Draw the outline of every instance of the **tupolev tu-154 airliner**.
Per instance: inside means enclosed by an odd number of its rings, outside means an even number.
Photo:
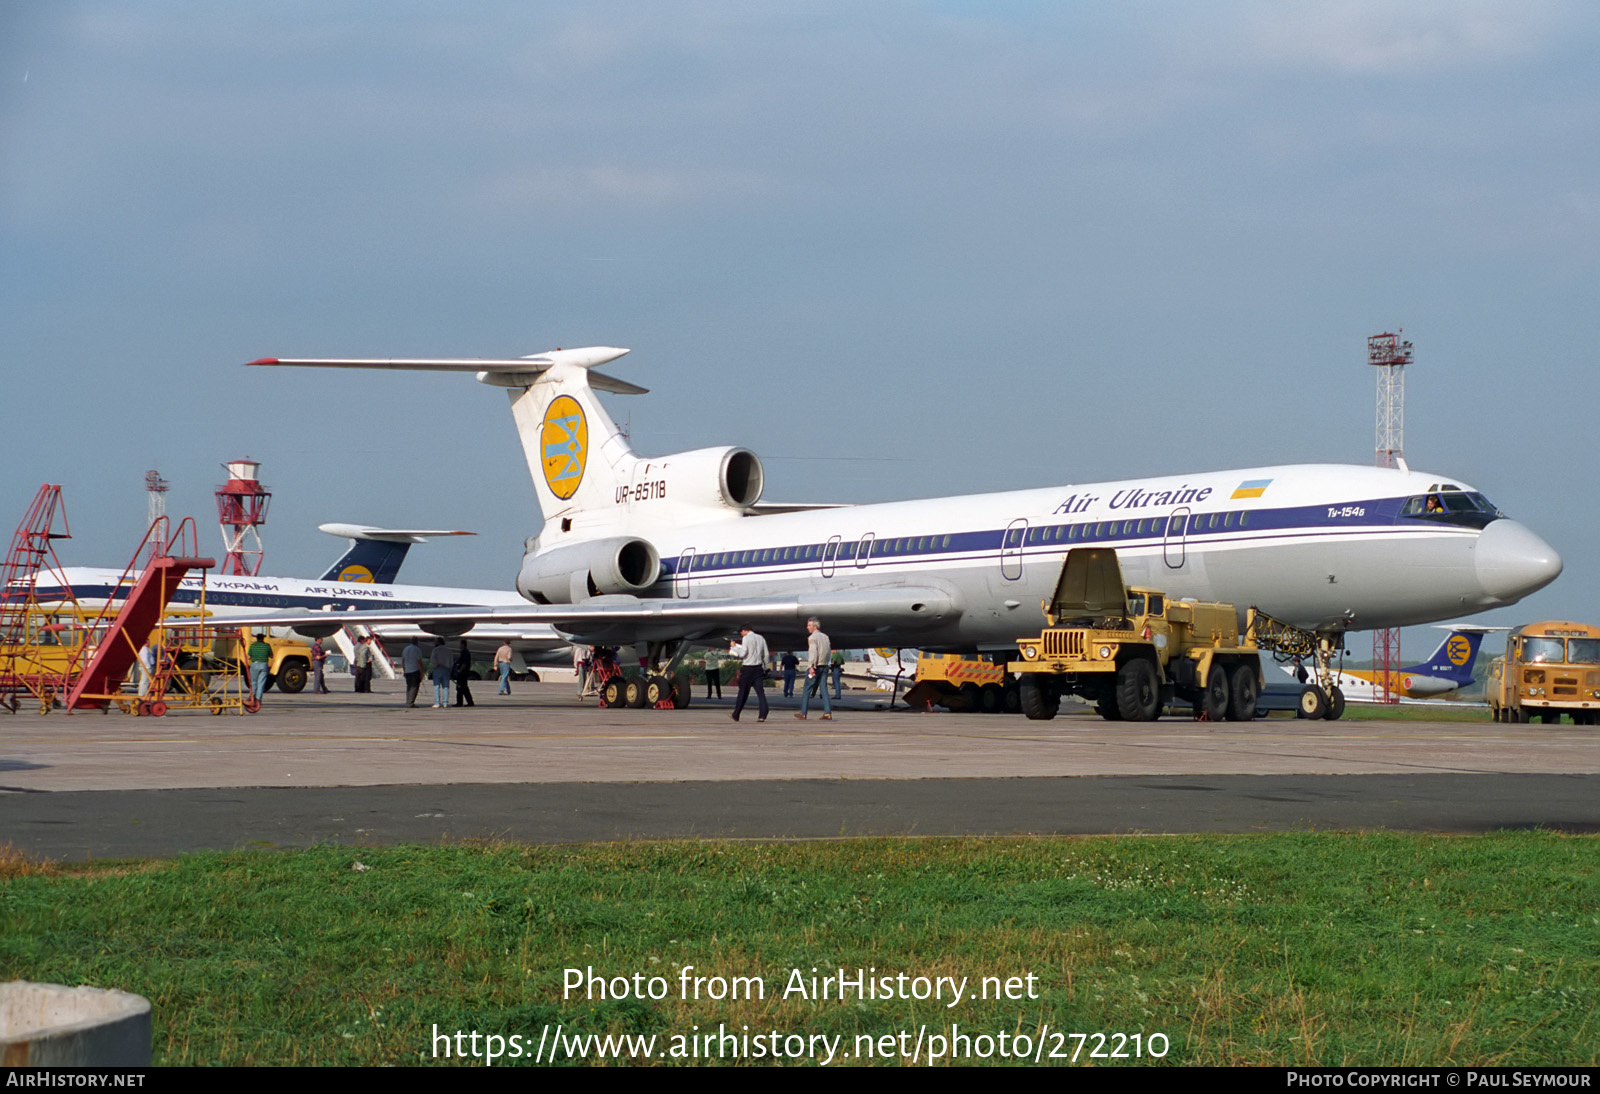
[[[429,370],[474,374],[480,382],[506,389],[545,522],[527,543],[516,585],[524,606],[362,613],[371,626],[392,618],[448,637],[479,623],[545,622],[583,644],[636,645],[648,656],[650,680],[670,689],[672,670],[689,647],[718,640],[745,622],[764,632],[775,649],[803,645],[807,617],[820,617],[836,648],[896,645],[955,651],[1014,649],[1018,636],[1038,632],[1065,553],[1077,545],[1115,547],[1128,583],[1164,589],[1170,596],[1257,606],[1279,619],[1336,640],[1347,631],[1428,623],[1514,603],[1557,578],[1563,563],[1553,547],[1457,478],[1413,470],[1339,465],[1278,466],[867,505],[785,505],[762,502],[764,475],[760,458],[743,446],[714,447],[662,456],[637,456],[595,393],[644,394],[645,389],[595,370],[629,351],[595,346],[511,359],[262,359],[251,365]],[[282,613],[260,619],[313,633],[328,618]]]

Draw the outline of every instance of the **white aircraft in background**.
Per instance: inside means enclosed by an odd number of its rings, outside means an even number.
[[[1469,686],[1474,682],[1473,667],[1484,634],[1509,628],[1456,624],[1440,626],[1450,632],[1427,660],[1389,674],[1389,693],[1407,699],[1425,700],[1447,695]],[[1382,672],[1376,669],[1351,669],[1334,673],[1335,682],[1349,701],[1376,701],[1382,698]],[[1298,674],[1293,663],[1281,666],[1291,677]]]
[[[203,591],[208,616],[221,622],[260,616],[267,609],[322,613],[320,618],[337,620],[324,627],[301,627],[302,632],[332,636],[346,623],[358,624],[364,621],[349,613],[372,608],[425,612],[445,608],[493,608],[525,604],[516,594],[505,590],[401,585],[392,583],[411,546],[434,538],[476,534],[466,531],[393,529],[342,523],[320,524],[319,530],[349,539],[349,549],[317,580],[258,575],[198,574],[184,578],[168,602],[179,613],[199,603]],[[525,672],[529,663],[546,664],[570,661],[570,644],[546,624],[505,624],[475,629],[471,643],[475,655],[487,657],[502,640],[512,641],[514,671]],[[72,597],[85,604],[122,601],[130,587],[121,583],[125,571],[90,567],[64,567],[59,575],[60,581],[40,582],[35,596],[47,603]],[[393,623],[371,630],[393,655],[401,642],[425,633],[416,627]]]
[[[818,615],[836,648],[870,648],[894,643],[939,650],[1003,650],[1044,625],[1040,604],[1050,596],[1066,550],[1079,545],[1116,547],[1126,580],[1183,597],[1258,606],[1282,620],[1336,639],[1350,630],[1422,624],[1513,603],[1555,579],[1563,565],[1555,549],[1461,481],[1408,470],[1336,465],[1277,466],[859,506],[788,506],[762,503],[763,467],[754,452],[732,445],[648,458],[634,453],[595,392],[640,394],[644,389],[593,370],[628,351],[596,346],[514,359],[262,359],[252,365],[471,372],[482,383],[506,388],[545,521],[527,545],[516,588],[529,604],[483,608],[389,610],[371,613],[371,625],[402,622],[453,634],[479,623],[542,623],[584,644],[633,645],[647,652],[649,679],[658,695],[674,691],[671,672],[690,645],[720,640],[741,623],[753,624],[777,648],[802,648],[806,618]],[[319,620],[288,612],[270,621],[302,628]],[[990,444],[1016,444],[997,430]]]
[[[906,649],[887,647],[876,647],[868,651],[868,677],[879,690],[891,690],[908,687],[914,682],[920,651],[915,649]]]

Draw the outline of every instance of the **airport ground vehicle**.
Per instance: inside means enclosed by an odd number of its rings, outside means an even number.
[[[1256,716],[1256,698],[1263,684],[1258,648],[1241,643],[1233,604],[1172,600],[1158,590],[1124,586],[1115,551],[1099,548],[1078,548],[1067,553],[1052,601],[1043,605],[1048,625],[1040,635],[1019,640],[1020,659],[1008,667],[1019,676],[1019,696],[1024,714],[1033,719],[1054,717],[1061,695],[1072,693],[1094,702],[1101,715],[1109,720],[1150,721],[1172,700],[1188,702],[1211,719],[1250,720]]]
[[[1274,711],[1295,710],[1298,717],[1338,719],[1346,706],[1330,663],[1334,650],[1328,641],[1250,607],[1245,634],[1239,634],[1235,605],[1215,602],[1174,601],[1158,590],[1124,586],[1114,550],[1079,548],[1064,560],[1054,599],[1041,605],[1049,625],[1038,637],[1019,640],[1020,660],[1008,665],[1019,681],[1018,695],[1023,712],[1031,718],[1053,718],[1062,695],[1075,694],[1094,703],[1103,717],[1112,720],[1151,720],[1170,702],[1186,703],[1209,720],[1247,720]],[[1269,679],[1263,667],[1266,652],[1281,660],[1296,657],[1311,663],[1315,681],[1288,689]]]
[[[904,698],[910,706],[937,705],[957,712],[1018,713],[1020,696],[1016,679],[1004,665],[974,654],[947,654],[923,652],[918,656],[913,685]]]
[[[103,634],[103,625],[96,629],[97,615],[72,603],[44,606],[13,614],[11,633],[0,635],[0,675],[7,693],[31,692],[45,710],[53,709],[66,694],[85,656]],[[18,706],[12,697],[7,706],[14,712]]]
[[[1538,717],[1547,725],[1559,722],[1563,714],[1569,714],[1577,725],[1594,725],[1600,708],[1600,628],[1570,621],[1543,621],[1514,628],[1508,635],[1505,655],[1492,660],[1486,687],[1487,700],[1495,722],[1528,723]]]
[[[269,634],[265,639],[273,651],[269,665],[268,688],[276,686],[279,691],[292,694],[301,692],[309,682],[311,667],[311,652],[309,644],[299,639],[273,636]],[[252,637],[248,631],[242,631],[237,638],[218,638],[212,646],[215,657],[247,670],[249,663],[247,652]]]

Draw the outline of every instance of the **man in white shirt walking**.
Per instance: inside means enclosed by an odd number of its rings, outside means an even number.
[[[764,693],[764,679],[765,665],[770,655],[766,641],[747,624],[740,627],[740,641],[730,645],[730,654],[741,658],[737,678],[738,691],[731,719],[737,722],[744,707],[751,689],[755,689],[758,705],[758,721],[765,721],[770,710]]]
[[[807,677],[801,688],[802,703],[801,710],[794,717],[806,720],[811,694],[820,691],[824,713],[820,716],[824,720],[832,720],[831,705],[832,700],[826,678],[829,668],[831,645],[829,638],[821,629],[819,620],[814,617],[807,620],[808,638],[808,657],[809,665]]]

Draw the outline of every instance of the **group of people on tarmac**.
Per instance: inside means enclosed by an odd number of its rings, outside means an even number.
[[[807,719],[812,698],[820,694],[823,706],[822,720],[832,720],[832,698],[843,697],[839,689],[842,682],[842,654],[835,654],[818,618],[808,619],[807,668],[806,682],[801,685],[801,709],[793,717],[802,720]],[[728,654],[737,659],[739,665],[736,677],[737,693],[731,719],[738,722],[751,693],[755,692],[759,721],[765,721],[769,713],[764,687],[767,665],[771,656],[766,640],[747,624],[740,627],[740,639],[730,644]],[[794,677],[799,661],[790,654],[784,659],[785,677],[785,696],[792,696]],[[708,699],[714,678],[720,677],[720,669],[712,670],[707,665]],[[835,691],[830,694],[827,678],[831,668],[833,672]],[[720,682],[716,688],[720,697]]]
[[[436,639],[427,657],[434,694],[433,708],[438,709],[450,706],[450,685],[455,684],[455,707],[471,707],[476,705],[470,689],[472,658],[466,639],[462,639],[456,649],[449,648],[441,637]],[[424,656],[421,648],[414,638],[402,651],[402,669],[406,684],[406,708],[415,707],[422,681]],[[509,641],[502,643],[495,653],[493,663],[499,682],[498,695],[510,695],[510,677],[514,655]]]
[[[435,710],[449,705],[450,684],[455,683],[455,706],[475,706],[470,687],[472,659],[466,640],[462,640],[457,649],[450,649],[440,637],[427,657],[434,687]],[[259,702],[267,685],[272,650],[262,634],[255,634],[245,653],[250,663],[250,691]],[[375,654],[373,640],[367,635],[359,635],[351,665],[355,693],[370,693]],[[424,655],[416,640],[412,639],[403,651],[401,661],[406,684],[405,707],[415,707],[421,685]],[[318,637],[311,646],[312,689],[315,694],[329,694],[323,674],[328,651]],[[496,650],[493,663],[499,679],[499,694],[508,695],[514,653],[508,640]]]
[[[470,687],[473,657],[464,638],[454,650],[438,637],[426,657],[414,637],[402,651],[401,664],[406,686],[404,707],[415,708],[420,691],[426,662],[434,689],[434,710],[450,706],[450,686],[455,685],[455,707],[476,706]],[[824,721],[833,719],[832,699],[842,697],[843,653],[835,651],[815,616],[807,621],[808,636],[806,681],[801,685],[801,707],[794,717],[806,720],[813,699],[821,695]],[[735,680],[737,694],[731,718],[738,722],[753,690],[762,722],[770,713],[765,693],[765,679],[771,654],[765,639],[748,624],[741,626],[739,639],[729,644],[728,653],[738,664]],[[356,693],[370,693],[375,652],[369,635],[360,635],[351,665]],[[255,636],[246,653],[251,663],[252,692],[259,701],[265,688],[271,649],[260,634]],[[508,695],[514,653],[508,640],[497,649],[492,663],[499,681],[498,695]],[[327,653],[320,638],[312,646],[313,692],[327,694],[323,670]],[[710,653],[702,664],[706,675],[707,697],[721,697],[721,663]],[[791,651],[783,657],[784,697],[792,697],[799,660]],[[581,684],[591,678],[593,661],[580,646],[574,654]],[[831,694],[828,677],[833,676]]]

